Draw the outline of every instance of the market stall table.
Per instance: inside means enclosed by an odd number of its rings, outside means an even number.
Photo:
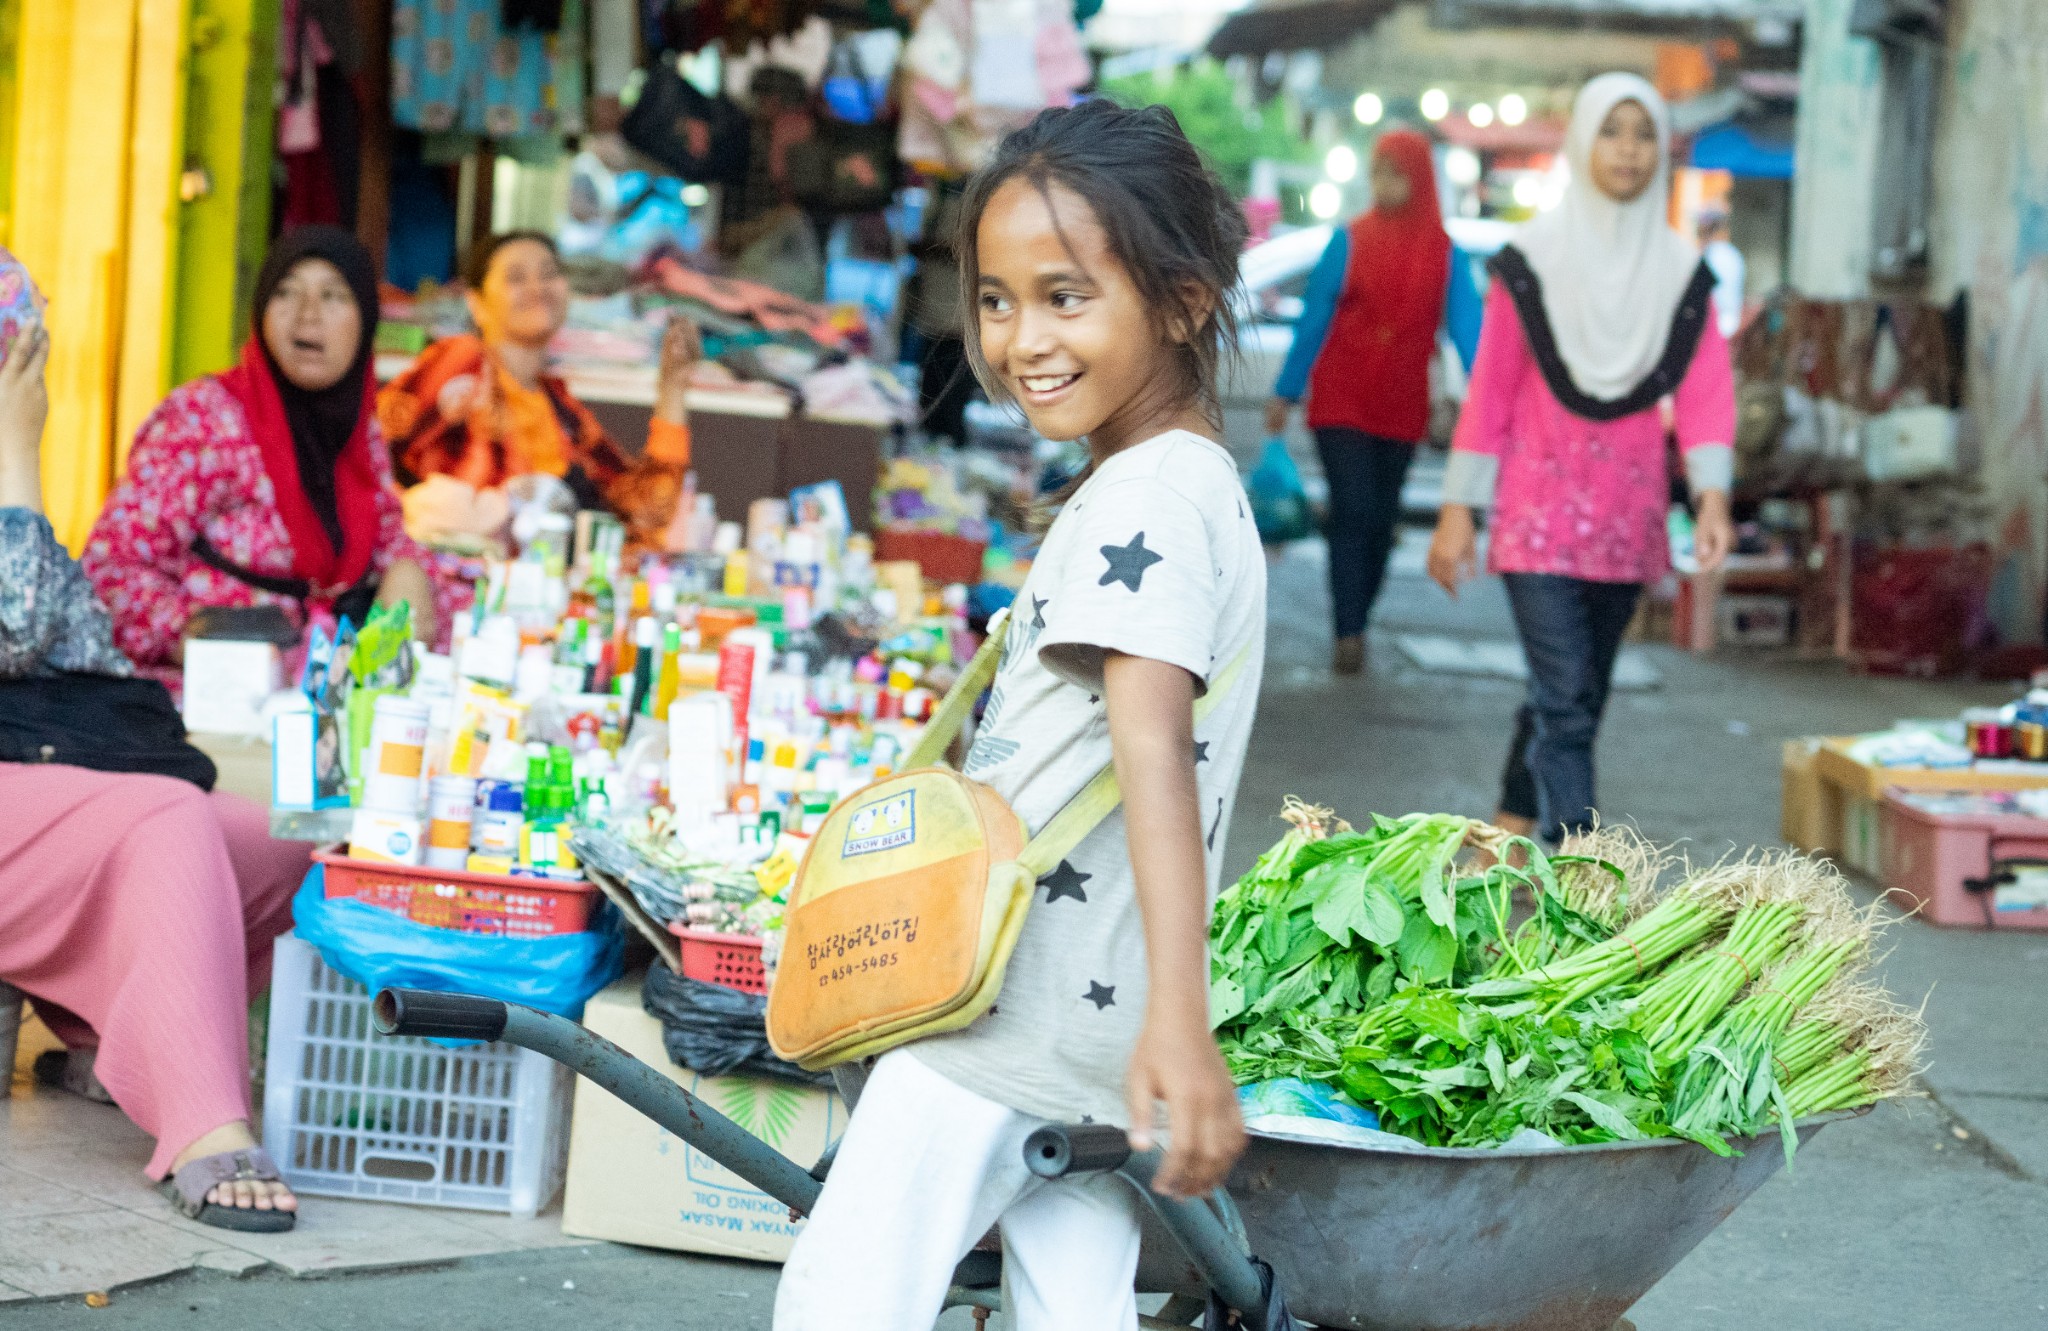
[[[1874,878],[1882,876],[1879,806],[1887,789],[1966,791],[2008,791],[2048,788],[2048,764],[2009,760],[1980,760],[1968,767],[1880,766],[1860,761],[1850,753],[1857,737],[1817,737],[1786,742],[1783,757],[1782,834],[1786,841],[1805,852],[1835,856],[1859,872]]]

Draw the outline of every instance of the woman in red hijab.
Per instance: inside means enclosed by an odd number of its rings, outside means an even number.
[[[1332,668],[1342,675],[1363,670],[1365,627],[1392,549],[1403,483],[1417,444],[1429,434],[1430,368],[1441,330],[1447,331],[1468,368],[1478,339],[1481,306],[1468,257],[1451,243],[1441,219],[1430,141],[1418,132],[1396,128],[1375,143],[1370,172],[1374,208],[1334,233],[1309,282],[1292,346],[1265,414],[1268,433],[1283,434],[1293,407],[1307,394],[1307,424],[1313,432],[1329,488],[1327,539],[1335,640]]]
[[[257,278],[252,333],[235,368],[181,385],[145,420],[130,452],[126,470],[94,527],[80,562],[114,620],[115,643],[140,671],[168,679],[176,674],[186,625],[206,607],[279,606],[297,629],[313,614],[362,618],[373,601],[409,601],[420,637],[432,642],[461,591],[430,582],[422,552],[407,538],[375,412],[370,359],[378,313],[375,270],[368,253],[349,232],[315,225],[293,231],[278,240]]]

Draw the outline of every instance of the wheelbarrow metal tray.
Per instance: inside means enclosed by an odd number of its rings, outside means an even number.
[[[1272,1263],[1295,1316],[1317,1326],[1352,1331],[1604,1331],[1785,1163],[1781,1142],[1775,1132],[1740,1144],[1743,1154],[1729,1159],[1679,1139],[1527,1150],[1387,1150],[1255,1136],[1228,1184],[1255,1253]],[[1824,1117],[1799,1125],[1802,1142],[1830,1121]]]

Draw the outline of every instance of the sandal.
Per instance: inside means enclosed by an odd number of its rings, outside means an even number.
[[[284,1182],[272,1158],[259,1146],[213,1154],[191,1161],[157,1185],[179,1213],[202,1223],[229,1230],[271,1233],[290,1231],[295,1226],[296,1212],[224,1205],[207,1200],[207,1194],[218,1185],[236,1182]]]

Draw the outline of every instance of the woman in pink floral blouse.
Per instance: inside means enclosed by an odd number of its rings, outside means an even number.
[[[1615,658],[1643,585],[1669,571],[1666,519],[1670,498],[1665,406],[1678,441],[1697,511],[1696,554],[1703,569],[1717,566],[1733,544],[1729,505],[1735,413],[1729,350],[1712,314],[1713,274],[1667,224],[1668,124],[1663,101],[1649,84],[1634,75],[1608,74],[1590,81],[1578,97],[1564,147],[1572,177],[1561,205],[1531,223],[1496,257],[1480,342],[1444,483],[1444,501],[1429,559],[1430,574],[1454,594],[1475,561],[1475,509],[1491,506],[1489,567],[1503,576],[1529,667],[1529,692],[1509,751],[1497,822],[1554,840],[1593,821],[1595,806],[1593,751]]]
[[[371,356],[377,313],[375,269],[368,253],[347,231],[307,226],[280,239],[258,276],[253,333],[233,370],[197,379],[173,391],[138,431],[125,472],[96,522],[80,562],[113,617],[116,644],[142,672],[170,680],[177,672],[186,625],[201,608],[278,605],[300,629],[310,616],[363,616],[373,601],[410,601],[419,635],[431,643],[465,589],[431,581],[422,552],[407,538],[374,408]]]

